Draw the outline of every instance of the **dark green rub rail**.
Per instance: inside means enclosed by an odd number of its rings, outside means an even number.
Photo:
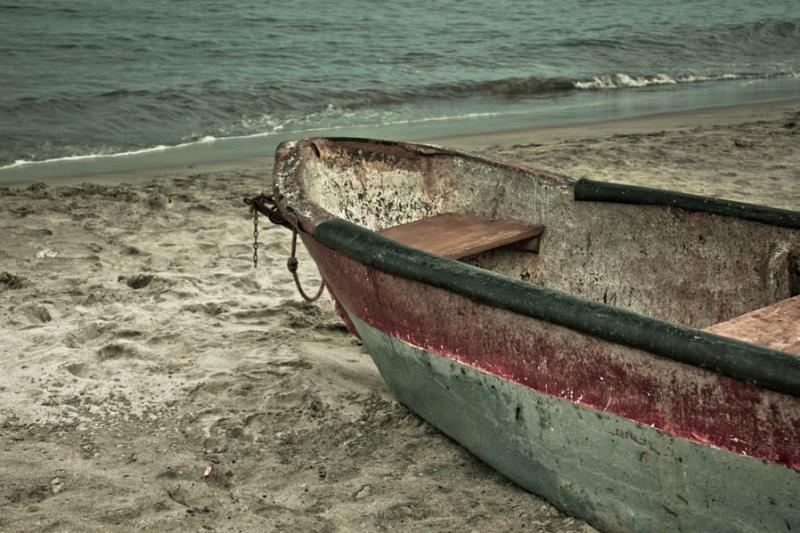
[[[750,344],[656,319],[614,307],[586,300],[561,292],[537,286],[453,260],[433,255],[405,246],[364,228],[341,219],[334,219],[318,224],[313,235],[322,244],[376,269],[453,292],[488,305],[558,325],[615,343],[639,349],[795,397],[800,396],[800,357],[754,344]]]
[[[575,201],[591,201],[650,205],[669,206],[739,218],[777,226],[800,229],[800,212],[703,196],[630,185],[594,181],[582,178],[574,186],[574,197]]]

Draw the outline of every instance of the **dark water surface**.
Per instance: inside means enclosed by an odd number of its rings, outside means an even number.
[[[736,2],[717,0],[562,0],[553,3],[521,0],[417,2],[409,0],[380,3],[355,0],[324,3],[303,0],[291,2],[232,0],[139,0],[135,2],[84,0],[29,2],[0,0],[0,167],[57,158],[153,149],[229,137],[274,134],[278,137],[318,130],[415,126],[484,120],[498,128],[514,126],[514,116],[577,106],[587,112],[597,103],[608,105],[609,93],[679,101],[676,90],[713,86],[735,104],[739,92],[749,99],[800,96],[800,1]]]

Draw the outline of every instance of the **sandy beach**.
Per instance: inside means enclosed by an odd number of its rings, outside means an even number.
[[[214,530],[219,531],[512,531],[587,532],[595,530],[510,483],[397,402],[385,386],[368,355],[339,321],[328,299],[307,305],[297,294],[286,267],[291,233],[262,221],[258,270],[253,268],[253,221],[241,199],[269,188],[270,160],[265,158],[230,164],[100,176],[87,183],[34,183],[19,187],[0,187],[0,485],[0,531]],[[604,123],[438,139],[433,142],[519,165],[530,165],[571,176],[654,186],[791,209],[800,207],[800,100],[652,116]],[[300,270],[303,283],[315,289],[318,279],[314,265],[303,252]]]

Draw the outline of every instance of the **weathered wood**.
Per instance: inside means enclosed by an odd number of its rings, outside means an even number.
[[[448,213],[422,219],[381,230],[379,234],[401,243],[437,255],[453,259],[459,259],[504,246],[515,245],[526,251],[538,251],[538,237],[544,230],[543,225],[533,225],[478,216]]]
[[[764,307],[722,323],[711,326],[706,331],[747,342],[761,345],[774,349],[800,355],[800,295],[777,302],[769,307]]]

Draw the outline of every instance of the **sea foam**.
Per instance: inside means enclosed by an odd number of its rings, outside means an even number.
[[[600,90],[630,88],[637,88],[654,86],[673,85],[685,83],[694,83],[714,81],[722,81],[742,79],[749,76],[728,73],[716,75],[694,75],[672,76],[664,74],[637,76],[621,73],[617,73],[574,82],[574,88],[581,90]]]

